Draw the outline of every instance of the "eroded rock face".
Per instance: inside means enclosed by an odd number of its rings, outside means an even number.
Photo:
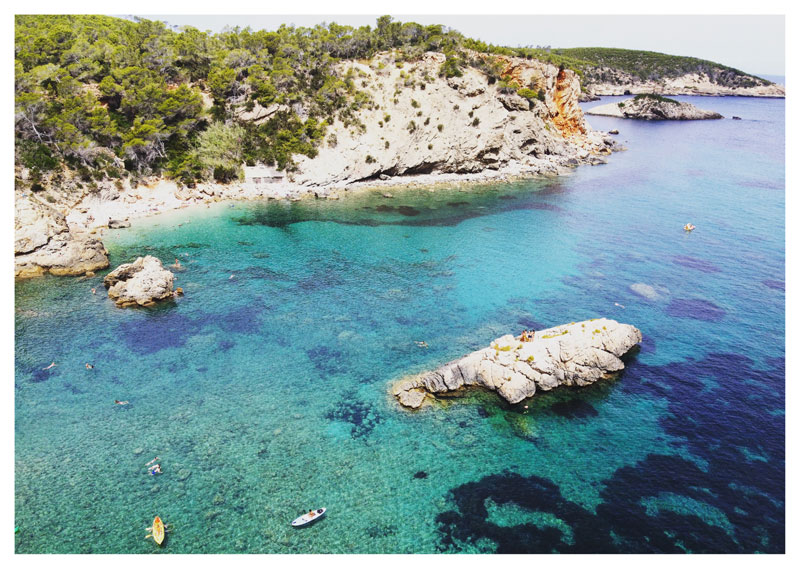
[[[339,64],[338,73],[356,75],[359,89],[371,95],[372,104],[360,109],[358,115],[359,126],[333,121],[316,157],[296,156],[298,169],[293,181],[305,186],[322,187],[329,185],[343,186],[356,181],[415,174],[474,173],[513,167],[529,173],[555,173],[572,158],[588,164],[594,154],[609,152],[605,136],[589,127],[578,104],[580,85],[576,74],[539,61],[497,56],[503,78],[542,94],[544,101],[526,98],[516,93],[500,90],[498,81],[490,83],[488,75],[474,67],[465,67],[461,77],[442,78],[438,75],[446,55],[430,52],[413,62],[397,62],[391,52],[377,54],[370,62],[344,61]]]
[[[46,244],[54,236],[68,231],[68,227],[64,216],[51,207],[36,200],[17,196],[15,200],[15,255],[29,253]]]
[[[123,264],[116,268],[105,277],[103,282],[108,291],[109,297],[115,301],[118,307],[126,307],[135,305],[144,306],[152,306],[156,301],[172,297],[173,293],[174,275],[164,268],[160,260],[154,256],[137,257],[133,263]]]
[[[74,234],[70,232],[64,216],[53,208],[32,198],[16,195],[15,200],[15,278],[26,278],[44,275],[49,272],[54,275],[80,275],[108,267],[108,252],[100,241],[88,235]]]
[[[402,405],[418,409],[428,395],[458,390],[465,386],[479,386],[495,391],[510,403],[515,404],[535,394],[538,389],[546,391],[559,386],[586,386],[625,368],[620,358],[642,339],[641,332],[635,327],[608,319],[603,318],[554,327],[536,332],[534,341],[523,342],[511,335],[506,335],[492,342],[490,346],[448,363],[433,371],[404,379],[394,385],[392,391]]]
[[[660,97],[653,97],[645,95],[616,103],[612,103],[591,108],[586,110],[586,114],[646,120],[695,120],[720,119],[724,117],[718,113],[701,109],[689,103],[676,101]]]
[[[43,275],[47,273],[58,276],[71,276],[82,275],[109,267],[108,253],[101,241],[87,236],[74,236],[67,231],[51,238],[46,245],[29,254],[15,257],[15,278],[26,278]]]

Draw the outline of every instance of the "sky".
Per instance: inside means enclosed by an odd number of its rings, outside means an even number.
[[[465,36],[477,38],[489,43],[511,46],[592,47],[613,47],[644,50],[702,58],[733,67],[755,75],[785,75],[785,17],[781,15],[433,15],[407,15],[392,13],[395,19],[426,24],[440,23],[460,31]],[[202,30],[220,31],[226,26],[250,27],[254,29],[275,29],[283,23],[310,27],[322,22],[335,22],[352,26],[373,25],[380,14],[366,15],[142,15],[146,18],[161,20],[177,26],[190,25]]]

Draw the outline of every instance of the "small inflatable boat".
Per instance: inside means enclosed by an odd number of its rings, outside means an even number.
[[[159,516],[156,516],[153,522],[152,527],[147,529],[151,534],[149,534],[144,538],[152,538],[161,547],[165,537],[165,526],[163,522]]]
[[[294,527],[299,527],[307,525],[317,520],[325,515],[327,508],[319,508],[297,518],[290,524]]]

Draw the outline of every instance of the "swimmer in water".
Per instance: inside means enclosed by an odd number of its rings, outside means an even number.
[[[54,362],[50,362],[52,363],[48,366],[44,368],[41,369],[43,370],[48,370],[54,367],[57,364]]]
[[[87,362],[85,365],[85,366],[88,371],[88,369],[92,369],[95,367]]]
[[[129,401],[126,401],[114,400],[114,404],[119,405],[125,405],[129,404]]]

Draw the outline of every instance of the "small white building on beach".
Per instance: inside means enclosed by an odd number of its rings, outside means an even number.
[[[284,173],[279,171],[272,167],[266,166],[260,164],[255,166],[244,166],[245,183],[255,187],[283,182],[285,179]]]

